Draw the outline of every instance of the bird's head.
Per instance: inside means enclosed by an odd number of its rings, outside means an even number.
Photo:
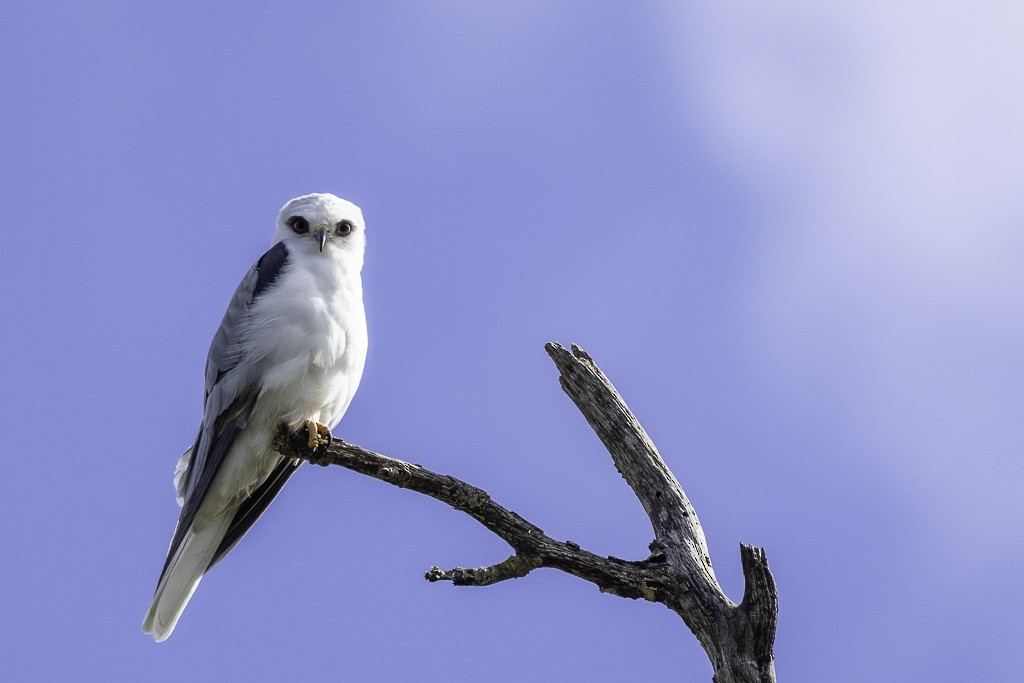
[[[329,193],[315,193],[298,197],[287,202],[281,210],[277,220],[277,229],[271,244],[286,241],[290,249],[298,249],[331,257],[354,258],[361,268],[365,246],[365,223],[360,208],[354,204]]]

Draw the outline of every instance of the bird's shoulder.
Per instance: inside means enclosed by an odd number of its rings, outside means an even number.
[[[262,294],[279,278],[289,261],[290,254],[287,245],[283,240],[274,245],[260,257],[252,269],[251,275],[254,279],[248,303],[252,303]]]

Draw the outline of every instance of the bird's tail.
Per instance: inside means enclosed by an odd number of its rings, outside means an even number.
[[[227,531],[232,517],[231,513],[222,513],[198,530],[194,526],[188,532],[162,574],[151,605],[142,624],[143,632],[151,634],[156,642],[162,642],[169,637],[204,574],[209,567],[215,553]]]

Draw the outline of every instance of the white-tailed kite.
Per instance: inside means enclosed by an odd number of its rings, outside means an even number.
[[[206,384],[203,420],[194,445],[181,457],[173,480],[182,509],[155,594],[142,628],[159,643],[170,635],[204,573],[235,546],[278,493],[301,461],[281,457],[271,445],[282,422],[294,430],[306,424],[311,433],[338,424],[360,383],[368,343],[360,277],[365,249],[364,220],[358,206],[330,194],[309,194],[290,201],[281,209],[271,247],[242,280],[212,341],[206,365]]]

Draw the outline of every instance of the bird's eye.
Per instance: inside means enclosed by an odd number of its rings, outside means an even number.
[[[301,216],[293,216],[287,220],[287,223],[295,233],[300,234],[308,233],[309,229],[309,225],[307,220]]]
[[[339,222],[336,226],[336,233],[341,236],[345,236],[351,233],[354,229],[354,224],[350,221],[346,219]]]

